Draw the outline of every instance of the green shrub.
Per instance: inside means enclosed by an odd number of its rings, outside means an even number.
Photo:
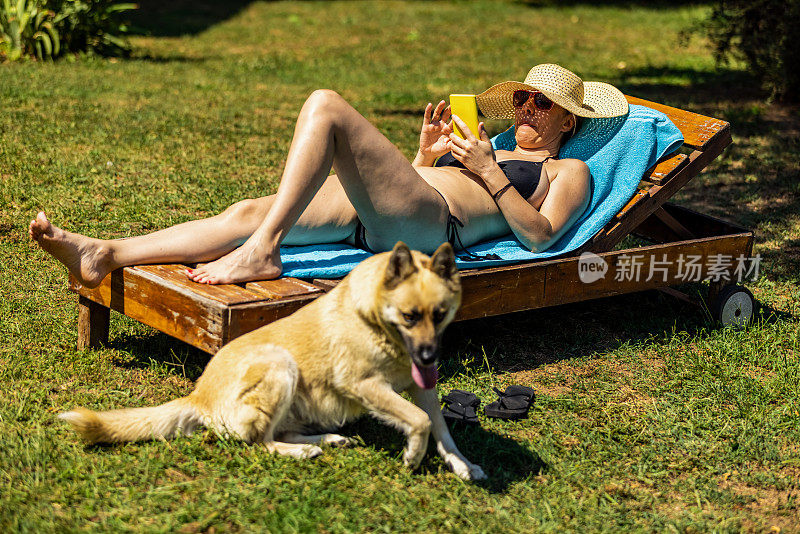
[[[48,4],[56,14],[56,24],[61,36],[62,43],[67,50],[74,51],[86,51],[106,55],[127,55],[130,51],[130,45],[124,37],[128,30],[127,25],[119,19],[119,14],[125,11],[137,9],[138,5],[130,3],[121,3],[110,0],[49,0]]]
[[[13,61],[24,55],[34,55],[40,59],[51,58],[58,55],[60,51],[60,41],[58,32],[55,28],[53,22],[55,14],[35,0],[2,0],[0,7],[0,57],[4,56]]]
[[[127,25],[119,19],[119,13],[137,8],[136,4],[116,2],[112,0],[0,0],[0,59],[16,60],[24,56],[34,56],[40,59],[51,59],[68,52],[85,52],[106,55],[126,55],[130,50],[130,45],[124,37],[128,30]]]
[[[786,101],[800,101],[800,41],[798,37],[798,23],[800,19],[800,0],[716,0],[705,26],[714,46],[717,60],[723,62],[731,56],[744,59],[754,75],[758,76],[774,98]]]

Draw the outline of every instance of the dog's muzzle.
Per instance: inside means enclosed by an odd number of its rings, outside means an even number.
[[[438,350],[438,344],[424,344],[416,347],[415,354],[412,353],[412,358],[424,366],[426,366],[434,364],[438,358],[439,351]]]
[[[408,351],[411,355],[411,359],[420,365],[426,366],[435,364],[437,359],[439,358],[439,343],[426,343],[414,346],[413,345],[408,347]]]

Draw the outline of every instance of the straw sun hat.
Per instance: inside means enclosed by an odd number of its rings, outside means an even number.
[[[513,92],[521,89],[538,90],[555,103],[578,116],[586,118],[607,118],[625,115],[628,111],[628,104],[623,94],[610,84],[599,82],[583,82],[581,78],[570,71],[556,64],[539,64],[530,70],[524,82],[508,81],[494,85],[476,97],[477,103],[484,116],[496,119],[514,119]]]

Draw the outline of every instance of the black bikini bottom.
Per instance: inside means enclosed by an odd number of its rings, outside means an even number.
[[[456,217],[452,215],[448,204],[445,198],[439,191],[433,188],[442,198],[448,208],[446,232],[447,239],[454,249],[460,249],[465,255],[457,257],[463,261],[498,260],[502,258],[495,254],[478,255],[466,250],[462,243],[458,231],[458,227],[463,228],[464,224]],[[368,246],[365,236],[366,228],[358,218],[356,224],[356,228],[354,236],[355,246],[370,253],[376,253]]]

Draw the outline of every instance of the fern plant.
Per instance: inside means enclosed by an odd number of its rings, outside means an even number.
[[[41,60],[55,58],[63,52],[85,52],[103,55],[126,55],[132,50],[125,36],[129,27],[118,18],[120,13],[138,8],[137,4],[116,2],[112,0],[0,0],[0,59],[17,60],[24,56],[34,56]]]
[[[55,13],[44,6],[36,0],[2,0],[0,7],[0,57],[4,56],[13,61],[18,59],[24,55],[34,55],[40,59],[51,59],[59,55],[61,50],[59,34],[54,25]]]
[[[130,51],[130,45],[124,36],[128,31],[128,27],[125,23],[120,21],[119,14],[123,12],[138,9],[138,4],[116,2],[112,0],[50,0],[50,4],[56,13],[54,22],[60,30],[66,48],[75,51],[84,51],[96,53],[103,55],[127,55]]]

